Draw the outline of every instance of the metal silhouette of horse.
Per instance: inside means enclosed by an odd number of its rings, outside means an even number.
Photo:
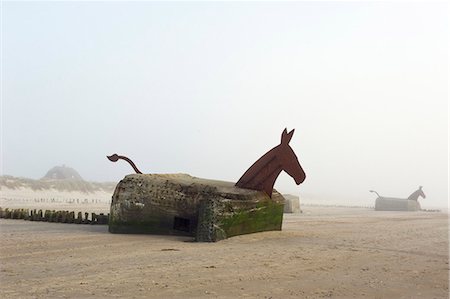
[[[418,201],[418,199],[419,197],[426,198],[426,196],[423,191],[422,188],[424,187],[420,186],[419,185],[419,189],[413,192],[409,197],[405,199],[404,198],[401,200],[409,200]],[[396,198],[384,197],[380,196],[377,192],[373,190],[369,190],[369,192],[373,192],[373,193],[377,194],[377,195],[379,199],[390,200],[397,200],[401,198]]]
[[[407,199],[408,200],[413,200],[417,201],[419,197],[420,196],[425,199],[426,197],[426,196],[423,191],[422,188],[422,186],[419,186],[419,189],[412,193]]]
[[[299,162],[297,157],[292,149],[289,145],[289,143],[294,133],[294,129],[288,133],[285,128],[281,136],[281,143],[266,153],[251,166],[242,176],[235,185],[240,188],[250,189],[259,191],[263,191],[270,197],[272,197],[274,183],[281,172],[283,170],[293,177],[297,185],[301,184],[305,179],[306,176]],[[136,173],[140,174],[142,173],[131,160],[125,156],[121,156],[115,154],[106,157],[112,162],[116,162],[120,159],[127,161],[132,166]]]
[[[251,166],[242,176],[236,184],[237,187],[261,191],[264,191],[270,198],[272,195],[273,187],[276,180],[282,170],[289,174],[295,181],[297,185],[301,184],[305,179],[306,176],[299,162],[297,157],[292,149],[289,145],[289,143],[294,133],[294,129],[288,133],[285,128],[281,136],[281,143],[266,153]]]

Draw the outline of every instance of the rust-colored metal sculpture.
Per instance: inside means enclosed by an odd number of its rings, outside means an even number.
[[[243,175],[236,184],[237,187],[261,191],[263,191],[271,197],[274,184],[282,170],[286,171],[291,177],[293,177],[297,185],[298,185],[304,181],[306,176],[299,162],[297,157],[289,144],[294,132],[294,130],[288,133],[285,128],[281,136],[281,143],[269,151],[254,163]]]
[[[281,136],[281,143],[269,151],[259,159],[246,171],[235,185],[241,188],[263,191],[270,197],[272,197],[274,183],[281,172],[283,170],[293,177],[297,185],[298,185],[304,181],[306,176],[301,166],[295,153],[289,145],[289,143],[294,133],[294,129],[288,133],[285,128]],[[115,154],[106,157],[111,161],[115,162],[122,159],[128,162],[138,174],[142,173],[131,160],[125,156],[121,156]]]
[[[108,159],[113,162],[117,162],[120,159],[127,161],[133,168],[137,174],[142,174],[142,173],[136,166],[128,157],[124,156],[120,156],[116,154],[114,154],[110,156],[107,156]]]

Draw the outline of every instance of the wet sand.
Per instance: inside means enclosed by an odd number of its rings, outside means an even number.
[[[215,243],[196,243],[185,237],[170,236],[109,234],[104,226],[36,222],[0,219],[0,298],[239,298],[449,298],[448,214],[425,212],[376,212],[370,209],[342,208],[302,207],[304,214],[284,214],[283,231],[266,232],[235,237]]]

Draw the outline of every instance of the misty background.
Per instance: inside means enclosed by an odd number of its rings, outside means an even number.
[[[385,196],[405,198],[422,184],[427,198],[420,200],[422,207],[446,207],[448,200],[448,48],[449,24],[448,3],[442,2],[282,2],[26,2],[2,1],[1,174],[40,179],[52,166],[65,164],[76,169],[84,179],[95,181],[118,181],[133,170],[126,162],[111,163],[105,156],[116,153],[130,157],[144,173],[186,173],[203,178],[236,181],[261,155],[280,143],[281,130],[296,128],[291,143],[307,176],[305,182],[299,186],[284,172],[274,185],[279,191],[296,195],[309,202],[355,205],[374,205],[375,196],[367,191],[373,189]]]

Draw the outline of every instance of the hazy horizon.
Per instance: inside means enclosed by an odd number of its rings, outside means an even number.
[[[77,170],[86,181],[118,181],[133,170],[125,162],[111,163],[105,156],[116,153],[130,157],[144,173],[187,173],[194,176],[235,182],[262,154],[279,144],[282,129],[296,129],[291,144],[306,174],[306,181],[299,186],[285,173],[281,174],[274,187],[283,193],[312,195],[335,200],[337,204],[372,204],[375,198],[370,189],[385,196],[405,198],[421,185],[428,198],[420,200],[422,207],[448,207],[448,58],[449,26],[448,3],[404,2],[61,2],[30,2],[2,1],[1,174],[40,179],[53,166],[64,164]]]

